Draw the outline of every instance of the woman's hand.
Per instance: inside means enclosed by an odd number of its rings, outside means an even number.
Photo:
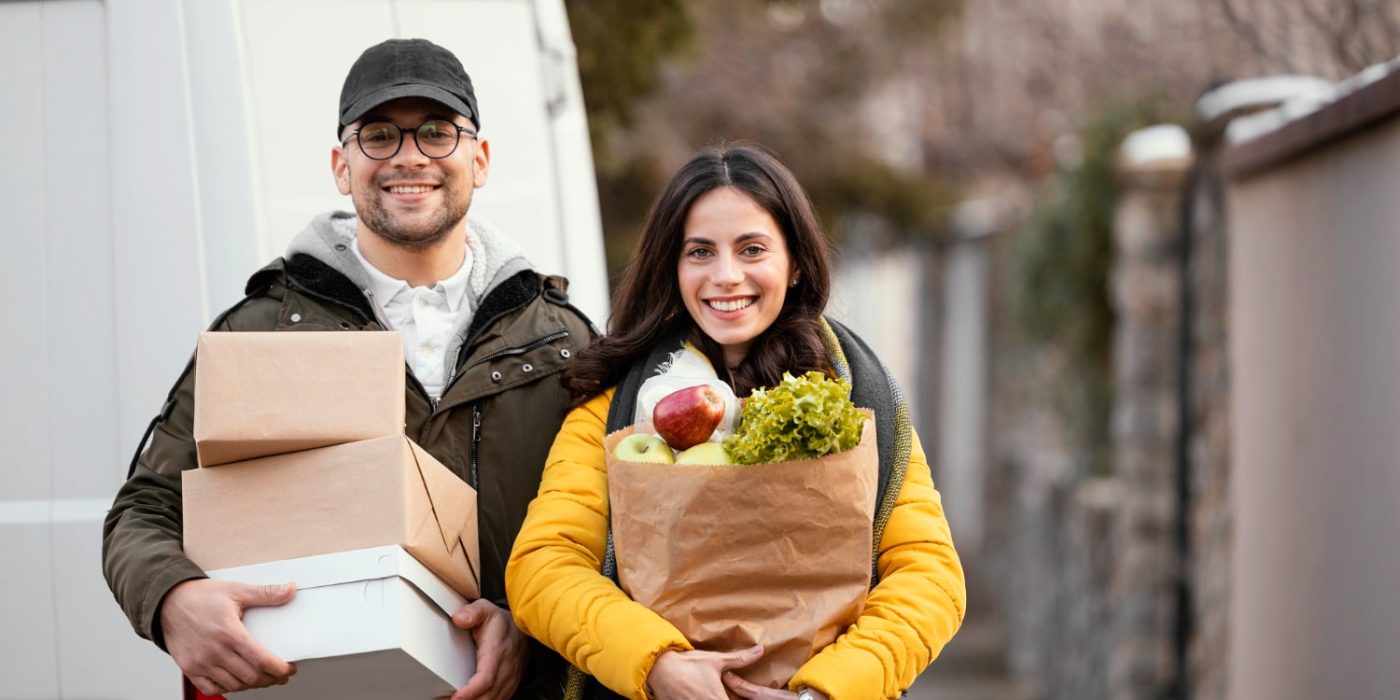
[[[724,653],[704,651],[666,651],[658,657],[647,678],[646,684],[651,695],[659,700],[682,699],[702,699],[725,700],[727,696],[721,674],[732,669],[744,667],[758,661],[763,655],[763,646],[757,645],[751,648],[736,652]]]
[[[797,693],[783,689],[774,689],[752,684],[731,671],[724,671],[723,676],[723,683],[738,696],[750,700],[791,700],[798,697]],[[827,696],[819,691],[810,688],[808,691],[815,700],[828,700]]]

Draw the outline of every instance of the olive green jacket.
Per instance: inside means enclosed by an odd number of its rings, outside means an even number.
[[[563,279],[536,274],[505,237],[474,220],[468,234],[474,260],[468,290],[474,312],[449,347],[448,381],[440,401],[433,402],[407,367],[406,434],[478,490],[482,596],[505,607],[504,567],[530,501],[536,496],[546,455],[571,403],[557,376],[573,353],[590,343],[596,330],[568,301]],[[195,372],[192,357],[149,432],[149,446],[136,457],[104,523],[103,568],[109,585],[137,633],[162,645],[158,608],[171,587],[205,574],[184,555],[182,545],[181,471],[197,467],[192,431]],[[321,216],[293,242],[289,252],[253,275],[246,286],[246,298],[218,318],[212,328],[221,331],[345,331],[385,329],[366,293],[366,274],[352,253],[354,216],[337,213]]]

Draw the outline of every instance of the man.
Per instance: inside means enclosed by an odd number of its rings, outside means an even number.
[[[537,487],[548,449],[570,402],[556,375],[575,350],[591,341],[592,325],[567,302],[563,280],[537,275],[509,238],[467,215],[474,190],[487,183],[490,145],[477,134],[481,121],[471,81],[455,55],[425,40],[389,40],[366,50],[350,69],[342,91],[332,172],[340,193],[351,195],[356,213],[323,214],[292,241],[286,255],[251,276],[244,299],[214,322],[221,331],[342,330],[400,330],[407,359],[406,434],[478,490],[482,597],[453,614],[453,623],[472,632],[478,645],[477,673],[452,699],[561,696],[563,661],[521,635],[506,610],[503,575],[512,542]],[[287,682],[296,668],[266,651],[240,623],[243,608],[287,603],[296,593],[291,586],[252,586],[211,580],[183,555],[180,473],[197,465],[192,435],[194,382],[193,358],[148,432],[149,448],[139,453],[104,525],[104,574],[137,632],[165,648],[200,692],[211,695]]]

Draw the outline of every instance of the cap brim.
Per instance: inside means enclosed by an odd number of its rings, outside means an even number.
[[[428,99],[438,102],[473,121],[478,128],[477,119],[468,105],[456,96],[437,86],[421,84],[404,84],[386,87],[363,96],[341,114],[340,123],[342,127],[356,121],[378,106],[392,100],[415,97]]]

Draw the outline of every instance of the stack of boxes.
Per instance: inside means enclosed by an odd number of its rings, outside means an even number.
[[[472,488],[404,435],[404,357],[399,333],[203,333],[197,348],[194,434],[200,468],[183,472],[184,544],[187,556],[214,578],[260,584],[296,582],[299,590],[291,603],[277,608],[249,608],[243,620],[254,637],[283,659],[298,663],[298,673],[288,685],[252,692],[250,696],[287,698],[436,697],[453,693],[475,670],[471,635],[452,626],[450,613],[479,595],[476,495]]]

